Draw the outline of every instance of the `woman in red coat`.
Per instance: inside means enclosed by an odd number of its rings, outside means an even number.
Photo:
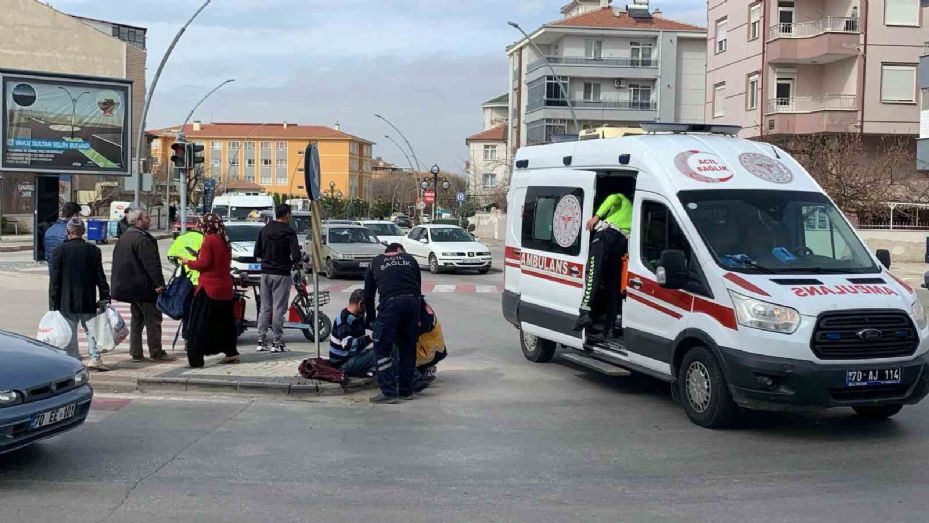
[[[201,273],[189,314],[185,322],[185,337],[187,341],[187,353],[190,367],[204,367],[204,356],[222,353],[226,355],[221,363],[239,363],[239,354],[236,347],[237,334],[233,310],[233,284],[231,276],[231,246],[226,230],[221,218],[216,214],[211,213],[203,216],[200,221],[200,229],[204,236],[204,240],[196,260],[180,262]]]

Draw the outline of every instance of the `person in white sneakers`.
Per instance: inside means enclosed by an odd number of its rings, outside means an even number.
[[[103,363],[95,342],[87,328],[87,323],[103,309],[110,300],[110,288],[103,268],[101,251],[98,247],[83,240],[86,227],[79,217],[73,217],[66,223],[67,239],[55,250],[51,259],[49,292],[50,310],[60,312],[71,326],[72,337],[66,350],[73,358],[81,359],[78,342],[78,325],[83,326],[88,339],[88,349],[90,360],[86,367],[99,371],[110,370]]]
[[[301,253],[296,232],[290,224],[291,208],[288,204],[281,204],[275,207],[275,220],[268,223],[260,232],[254,248],[254,255],[261,263],[260,297],[261,307],[258,324],[258,351],[287,352],[284,336],[283,326],[288,309],[291,287],[293,283],[291,270],[301,261]],[[270,348],[266,338],[269,327],[271,327],[273,338]]]

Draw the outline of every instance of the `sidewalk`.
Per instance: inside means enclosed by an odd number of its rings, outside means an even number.
[[[124,344],[114,352],[103,355],[103,360],[111,370],[107,372],[90,371],[91,384],[97,392],[197,391],[202,392],[265,394],[298,397],[345,394],[374,387],[373,379],[351,379],[343,385],[315,380],[306,380],[299,376],[297,369],[302,360],[315,356],[315,349],[312,353],[298,350],[281,354],[249,352],[250,346],[244,349],[239,364],[221,365],[222,355],[207,357],[205,367],[198,369],[189,368],[182,347],[175,352],[167,351],[179,358],[174,362],[158,363],[150,361],[138,363],[132,361]]]
[[[33,234],[8,235],[4,234],[0,240],[0,253],[7,253],[29,251],[33,250]],[[151,232],[155,239],[159,240],[171,238],[172,234],[170,230],[159,230]],[[114,243],[119,239],[110,237],[109,242]]]

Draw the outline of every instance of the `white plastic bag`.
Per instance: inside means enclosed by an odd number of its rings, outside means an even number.
[[[114,343],[114,347],[122,343],[129,335],[129,329],[128,325],[124,320],[120,313],[116,309],[111,306],[107,306],[107,316],[112,332],[112,336]]]
[[[111,351],[115,348],[115,344],[113,336],[113,331],[107,313],[101,313],[94,317],[86,323],[88,334],[95,342],[98,351],[103,352]]]
[[[62,349],[66,349],[70,342],[72,337],[72,330],[66,319],[57,311],[49,311],[43,317],[40,322],[36,339],[40,341]]]

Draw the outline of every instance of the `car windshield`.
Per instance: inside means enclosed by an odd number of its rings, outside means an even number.
[[[403,236],[403,232],[396,224],[390,223],[369,223],[363,225],[368,229],[372,231],[379,236]]]
[[[431,230],[432,236],[432,241],[441,243],[446,242],[471,242],[475,240],[465,231],[459,228],[436,228]]]
[[[259,226],[235,225],[226,225],[227,233],[231,242],[235,243],[238,242],[256,242],[260,231],[263,228]]]
[[[270,209],[265,206],[231,206],[230,219],[245,219],[254,213],[254,217],[258,217],[261,211],[267,211]]]
[[[290,224],[295,230],[299,235],[303,235],[307,233],[310,229],[311,221],[311,217],[307,215],[306,216],[302,215],[300,216],[292,215],[290,222]]]
[[[840,274],[875,273],[880,271],[841,213],[827,197],[820,193],[787,191],[713,190],[709,191],[683,191],[679,196],[691,220],[719,265],[728,270],[750,273],[835,273]]]
[[[369,243],[378,244],[379,243],[374,234],[366,228],[357,227],[355,228],[338,228],[330,229],[328,233],[328,242],[332,244]]]

